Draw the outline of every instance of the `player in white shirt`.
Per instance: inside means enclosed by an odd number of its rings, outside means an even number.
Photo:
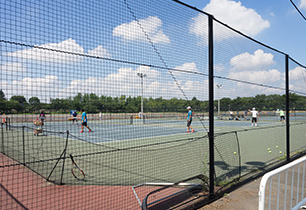
[[[251,112],[252,116],[252,118],[251,125],[254,126],[254,123],[256,127],[257,125],[257,124],[258,110],[257,112],[255,108],[251,109],[253,110],[248,110]]]

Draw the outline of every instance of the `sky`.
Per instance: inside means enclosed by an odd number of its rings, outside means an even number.
[[[35,96],[48,103],[51,99],[72,97],[80,93],[84,93],[117,97],[122,95],[136,97],[142,95],[146,98],[156,98],[161,97],[169,99],[174,97],[190,100],[194,97],[201,100],[208,100],[208,16],[196,10],[189,8],[170,0],[158,1],[143,0],[102,1],[98,0],[82,1],[67,0],[67,1],[30,0],[28,1],[3,1],[0,7],[0,50],[0,86],[8,99],[14,95],[23,95],[28,99]],[[305,48],[306,22],[295,9],[289,0],[249,0],[245,1],[223,0],[182,0],[186,3],[200,10],[213,15],[216,20],[220,21],[253,39],[272,47],[271,50],[231,30],[214,20],[214,65],[215,83],[222,85],[220,90],[215,87],[215,98],[230,98],[254,96],[258,94],[284,94],[285,74],[284,68],[285,58],[283,53],[287,54],[302,65],[306,65]],[[289,69],[291,90],[301,93],[305,92],[305,69],[291,62]],[[302,12],[306,12],[306,0],[296,0],[295,2]],[[147,75],[141,79],[137,73],[142,73]],[[278,54],[274,49],[283,52]]]
[[[301,64],[306,66],[305,45],[306,47],[306,21],[297,11],[289,0],[242,0],[238,1],[216,0],[181,0],[181,1],[202,11],[204,11],[212,15],[217,19],[263,43],[287,54]],[[293,0],[294,3],[306,18],[306,0]],[[244,27],[250,23],[251,21],[254,27],[250,28]],[[255,27],[256,23],[259,26]]]

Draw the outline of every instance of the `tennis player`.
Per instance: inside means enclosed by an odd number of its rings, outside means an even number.
[[[88,127],[87,122],[87,116],[85,111],[83,110],[85,109],[81,109],[82,115],[82,130],[79,132],[82,133],[84,132],[84,126],[89,129],[89,134],[92,130]]]
[[[73,111],[72,117],[73,115],[72,121],[73,121],[72,123],[73,125],[75,120],[77,125],[78,124],[77,113],[76,111]]]
[[[250,113],[251,111],[252,117],[251,125],[254,126],[254,123],[256,127],[257,125],[257,124],[258,110],[257,112],[255,108],[251,109],[253,110],[249,110]]]
[[[285,121],[285,114],[283,110],[281,108],[279,112],[280,116],[280,121],[284,123]]]
[[[192,116],[193,114],[190,106],[187,107],[188,112],[187,121],[187,133],[190,133],[190,128],[191,130],[191,131],[193,134],[194,130],[191,126],[192,120]]]
[[[41,110],[41,112],[39,116],[39,118],[42,124],[43,127],[44,125],[44,121],[46,117],[44,111],[45,110]]]

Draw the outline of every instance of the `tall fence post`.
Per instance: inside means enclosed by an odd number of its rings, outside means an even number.
[[[287,161],[290,161],[290,124],[289,117],[290,115],[289,110],[290,112],[289,102],[290,98],[289,100],[289,56],[286,54],[285,60],[286,58],[285,65],[285,74],[286,92],[286,149]]]
[[[25,135],[24,134],[25,130],[25,126],[23,126],[22,129],[22,134],[23,148],[23,162],[24,166],[26,162],[25,159]]]
[[[2,151],[0,151],[4,154],[5,154],[4,149],[4,138],[3,125],[3,121],[1,124],[1,135],[2,147]]]
[[[213,17],[214,16],[210,15],[208,16],[209,20],[209,27],[208,31],[209,31],[208,43],[209,49],[208,47],[209,53],[209,64],[208,62],[209,68],[209,187],[210,198],[213,194],[214,190],[214,83],[213,52]]]

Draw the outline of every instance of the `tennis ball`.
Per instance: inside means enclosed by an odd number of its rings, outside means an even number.
[[[278,146],[275,147],[278,148]]]
[[[280,154],[282,154],[282,151],[279,151]]]
[[[272,151],[269,151],[269,153],[272,153]]]
[[[235,155],[238,153],[234,152],[234,156]]]
[[[270,148],[268,148],[268,151],[270,151]]]

